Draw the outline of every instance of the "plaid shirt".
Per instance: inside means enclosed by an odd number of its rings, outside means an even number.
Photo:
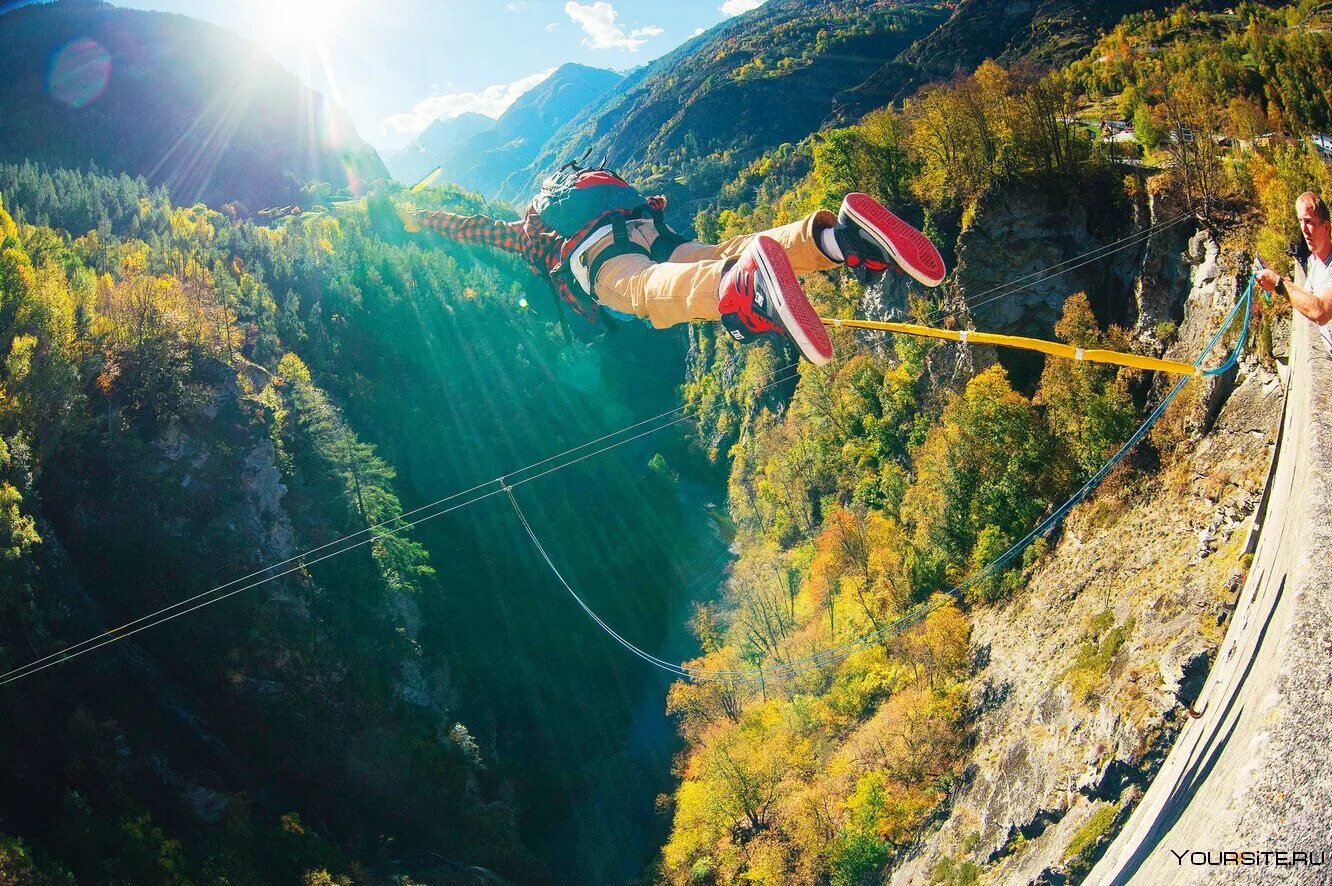
[[[560,298],[572,305],[575,310],[594,323],[596,319],[595,306],[573,291],[567,281],[567,275],[557,273],[569,255],[589,236],[606,223],[606,215],[596,218],[571,238],[564,238],[544,223],[535,208],[529,206],[522,220],[507,222],[493,219],[483,215],[463,216],[441,210],[417,212],[413,216],[420,226],[459,243],[478,243],[519,255],[527,261],[531,270],[551,284]],[[662,196],[647,197],[648,206],[659,211],[664,209],[666,202]]]

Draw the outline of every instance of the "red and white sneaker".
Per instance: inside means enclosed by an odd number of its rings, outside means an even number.
[[[845,197],[840,209],[834,235],[848,267],[855,271],[875,274],[886,270],[890,261],[925,286],[934,287],[942,281],[946,273],[944,263],[936,247],[924,234],[902,220],[871,197],[862,193],[851,193]]]
[[[785,252],[777,242],[765,236],[757,236],[722,277],[719,295],[719,308],[723,325],[732,336],[740,341],[749,341],[761,334],[773,332],[785,335],[792,340],[805,358],[815,365],[823,365],[831,359],[833,353],[830,339],[819,316],[807,299]]]

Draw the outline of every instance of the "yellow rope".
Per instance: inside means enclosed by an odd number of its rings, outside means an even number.
[[[947,330],[915,324],[837,319],[823,319],[826,326],[860,328],[978,344],[986,344],[1030,350],[1068,359],[1113,364],[1139,369],[1183,375],[1201,375],[1202,369],[1193,364],[1101,349],[1084,349],[1061,343],[1030,338],[966,330]]]

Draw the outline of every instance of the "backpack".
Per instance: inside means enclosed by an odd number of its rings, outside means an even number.
[[[534,199],[532,204],[544,224],[568,241],[588,232],[588,226],[603,222],[607,215],[614,213],[629,217],[642,217],[642,212],[648,209],[648,201],[639,191],[613,172],[605,169],[582,169],[572,162],[545,179],[540,192]]]
[[[664,261],[686,239],[666,226],[663,217],[664,199],[648,198],[613,171],[603,167],[582,168],[577,161],[571,161],[543,181],[540,193],[533,199],[532,206],[544,225],[566,241],[561,251],[561,264],[551,273],[555,283],[562,284],[595,305],[595,293],[591,291],[601,266],[608,260],[627,254],[642,254],[657,262]],[[587,273],[587,286],[574,274],[571,259],[592,236],[607,225],[613,229],[614,241],[597,256]],[[653,218],[657,234],[650,251],[628,238],[626,221],[642,218]]]

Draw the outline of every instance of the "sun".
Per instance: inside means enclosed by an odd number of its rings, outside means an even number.
[[[273,36],[289,42],[304,44],[325,43],[337,27],[341,4],[335,0],[267,0],[259,6],[258,14],[262,17]]]

